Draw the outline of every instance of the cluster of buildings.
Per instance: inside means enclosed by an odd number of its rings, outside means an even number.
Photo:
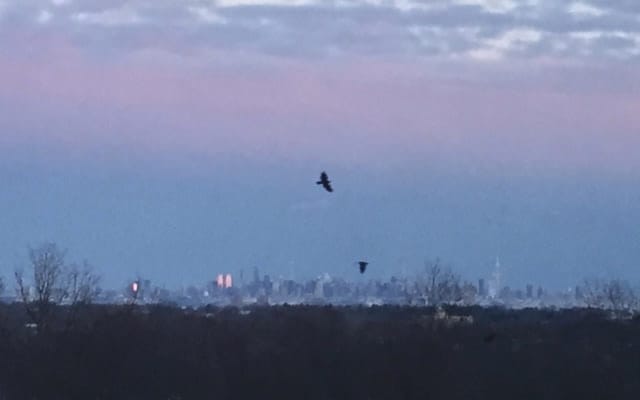
[[[356,281],[350,281],[324,273],[312,279],[300,280],[281,278],[273,278],[268,275],[260,275],[258,268],[254,268],[252,277],[248,277],[242,272],[236,277],[229,273],[216,274],[214,279],[201,285],[194,285],[173,289],[155,286],[149,279],[137,279],[132,281],[122,290],[100,290],[93,302],[105,304],[165,304],[183,307],[198,307],[206,305],[225,306],[302,304],[317,305],[329,304],[336,305],[405,305],[421,306],[447,304],[492,306],[496,305],[513,308],[594,306],[608,308],[630,303],[630,299],[622,298],[611,306],[606,303],[612,293],[622,292],[623,287],[610,286],[594,287],[601,292],[595,293],[593,288],[579,286],[561,291],[551,292],[539,286],[528,284],[521,288],[515,288],[504,284],[504,273],[498,258],[488,279],[482,278],[475,282],[465,282],[453,273],[436,268],[428,268],[412,277],[392,277],[386,280],[367,279],[366,274]],[[28,287],[28,298],[36,298],[35,287]],[[9,302],[22,299],[5,296],[0,301]],[[638,300],[634,306],[640,306],[640,297],[633,297],[633,301]]]
[[[98,301],[105,303],[123,303],[135,301],[141,304],[152,304],[157,303],[172,304],[184,307],[197,307],[205,305],[227,306],[296,304],[371,305],[431,305],[445,303],[454,303],[464,305],[499,305],[516,308],[547,306],[570,307],[582,304],[579,288],[553,293],[530,284],[522,288],[512,288],[502,285],[502,277],[499,261],[496,262],[496,270],[489,280],[479,279],[476,284],[457,280],[432,282],[426,277],[409,278],[393,277],[385,281],[372,279],[353,282],[324,273],[313,279],[303,281],[281,278],[272,279],[269,275],[260,276],[258,269],[254,269],[252,279],[247,280],[242,272],[237,280],[230,273],[220,274],[212,281],[200,286],[188,286],[174,291],[153,286],[149,280],[135,280],[126,291],[109,290],[101,292]]]

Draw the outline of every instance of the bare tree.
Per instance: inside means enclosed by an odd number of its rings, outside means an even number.
[[[637,300],[636,296],[633,290],[627,282],[617,279],[613,279],[605,284],[605,296],[609,305],[614,311],[631,310],[635,308]]]
[[[76,265],[69,266],[66,276],[67,280],[67,300],[72,306],[89,304],[93,302],[100,292],[99,284],[100,280],[100,276],[95,273],[91,265],[86,261],[84,261],[81,267]]]
[[[461,289],[461,294],[462,300],[464,305],[470,305],[475,304],[476,300],[476,296],[478,295],[478,290],[473,284],[468,282],[463,282]]]
[[[602,288],[603,282],[597,279],[585,279],[582,286],[582,299],[586,306],[590,308],[605,308],[605,300]]]
[[[456,302],[462,300],[462,289],[460,283],[460,277],[452,272],[451,268],[447,267],[442,267],[439,258],[433,263],[425,263],[425,267],[426,279],[424,291],[430,305],[438,305],[443,303]]]
[[[46,243],[34,248],[29,248],[29,258],[33,275],[31,285],[27,285],[24,280],[24,275],[22,271],[15,271],[18,294],[25,306],[27,313],[33,322],[37,324],[39,329],[43,329],[49,321],[54,304],[61,302],[67,295],[67,283],[64,278],[65,252],[59,249],[55,243]]]
[[[618,312],[625,310],[632,310],[637,308],[638,304],[638,298],[635,292],[628,283],[619,279],[613,279],[608,281],[597,279],[588,279],[584,281],[582,288],[583,295],[582,298],[585,304],[589,307],[608,309]]]
[[[85,260],[81,266],[74,264],[67,268],[66,273],[67,285],[67,294],[65,301],[69,306],[69,312],[67,313],[66,328],[72,328],[78,322],[77,318],[81,308],[92,303],[98,295],[100,291],[99,284],[100,276],[96,274],[90,264]]]
[[[37,325],[39,330],[45,329],[49,323],[56,304],[67,303],[71,307],[70,320],[75,318],[77,306],[92,302],[98,293],[99,276],[95,274],[89,264],[85,261],[81,268],[75,265],[66,266],[65,262],[66,252],[62,250],[54,243],[45,243],[35,248],[29,248],[30,269],[33,274],[29,282],[25,282],[25,277],[23,271],[17,270],[15,274],[18,295],[24,304],[28,315],[33,322]]]

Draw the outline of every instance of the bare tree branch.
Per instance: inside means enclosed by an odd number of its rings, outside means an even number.
[[[425,263],[426,283],[424,290],[427,300],[430,305],[438,305],[444,303],[456,302],[462,300],[462,288],[460,284],[460,277],[449,268],[442,267],[438,258],[434,263]]]
[[[15,271],[15,275],[18,296],[24,304],[29,318],[37,325],[39,331],[45,329],[51,319],[55,305],[68,302],[71,307],[70,320],[73,320],[78,305],[87,304],[94,300],[98,293],[99,276],[93,273],[91,266],[85,261],[81,267],[74,265],[67,267],[65,263],[66,252],[59,249],[55,243],[45,243],[35,248],[29,248],[28,252],[32,276],[29,284],[25,281],[23,271],[19,270]]]
[[[62,278],[63,274],[65,252],[59,249],[55,243],[46,243],[34,248],[29,248],[28,253],[33,275],[31,285],[28,287],[24,280],[24,276],[23,272],[19,270],[15,271],[15,276],[18,294],[25,306],[28,315],[38,326],[39,330],[43,329],[48,322],[52,309],[52,305],[63,300],[66,297],[67,291]]]
[[[89,304],[93,302],[100,292],[99,286],[100,276],[94,273],[91,265],[86,261],[84,261],[81,267],[76,265],[70,266],[66,274],[67,282],[67,300],[71,306]]]
[[[638,307],[638,298],[635,292],[628,283],[618,279],[614,279],[607,281],[596,279],[586,279],[582,287],[583,297],[584,304],[590,307],[608,309],[615,311],[632,310]]]

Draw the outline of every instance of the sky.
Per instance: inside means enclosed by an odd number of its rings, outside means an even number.
[[[565,288],[591,276],[620,277],[640,282],[640,184],[640,3],[634,0],[432,0],[153,0],[0,0],[0,274],[9,280],[14,269],[27,267],[27,247],[51,240],[68,250],[69,261],[87,259],[102,275],[105,286],[120,287],[138,274],[168,287],[205,282],[224,272],[248,274],[255,266],[274,277],[312,278],[323,272],[350,279],[360,279],[354,261],[367,259],[371,279],[414,274],[437,256],[470,281],[489,275],[498,255],[504,268],[506,283],[516,287],[529,283]],[[337,191],[327,194],[313,183],[326,169]]]

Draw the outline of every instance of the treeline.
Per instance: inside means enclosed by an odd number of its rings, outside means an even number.
[[[445,307],[443,312],[427,307],[303,307],[203,308],[193,311],[161,306],[77,306],[72,324],[69,323],[70,307],[53,306],[46,330],[35,331],[22,304],[0,305],[0,398],[9,400],[92,399],[487,399],[640,399],[640,319],[609,319],[605,313],[595,310],[521,310]]]
[[[44,243],[37,247],[28,249],[28,262],[26,270],[16,270],[14,274],[14,286],[0,278],[0,294],[6,287],[15,289],[16,299],[24,304],[32,322],[42,329],[46,329],[51,307],[55,305],[69,305],[73,311],[80,305],[90,304],[96,300],[101,292],[100,277],[86,260],[80,264],[67,262],[66,252],[53,243]],[[376,283],[372,290],[375,295],[382,296],[391,294],[407,304],[439,305],[443,304],[472,305],[487,296],[483,279],[477,287],[465,281],[448,266],[437,260],[425,263],[424,269],[418,273],[415,280],[398,284],[396,277],[383,284]],[[565,292],[558,297],[567,304],[610,310],[619,315],[634,315],[640,308],[640,293],[626,281],[618,279],[587,279],[575,287],[570,299]],[[151,288],[149,280],[142,280],[138,277],[122,291],[127,302],[134,303],[141,298],[155,302],[169,302],[171,296],[163,291]],[[532,299],[533,285],[528,285],[526,298],[520,290],[512,291],[509,287],[495,288],[497,292],[493,296],[507,304],[513,304],[514,300]],[[273,290],[272,282],[259,283],[257,279],[247,287],[249,295],[259,298],[268,298]],[[235,290],[226,294],[233,298],[232,304],[242,305],[242,294]],[[307,293],[316,291],[318,282],[310,280],[305,288]],[[191,286],[189,296],[199,299],[199,290]],[[348,293],[349,287],[328,287],[342,293]],[[330,297],[332,290],[325,290],[322,285],[322,294]],[[361,296],[360,288],[355,288],[355,297]],[[538,300],[543,293],[542,288],[538,288]],[[210,292],[215,292],[213,285]]]

